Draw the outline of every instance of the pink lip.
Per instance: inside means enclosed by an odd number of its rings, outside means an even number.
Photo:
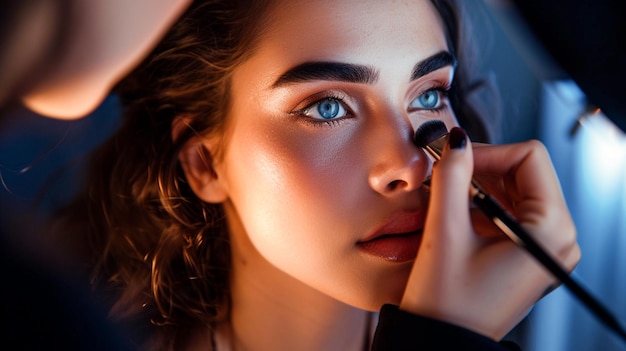
[[[407,213],[407,212],[398,213],[387,219],[386,223],[365,237],[367,238],[358,242],[357,246],[366,253],[393,262],[404,262],[412,260],[416,257],[421,240],[421,236],[424,224],[425,217],[424,212]]]

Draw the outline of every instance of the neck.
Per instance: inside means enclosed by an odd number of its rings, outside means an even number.
[[[278,293],[271,287],[272,283],[266,279],[260,280],[258,275],[246,278],[246,274],[239,274],[240,284],[234,285],[232,293],[233,305],[231,312],[231,340],[237,351],[262,350],[349,350],[362,351],[368,316],[367,312],[343,304],[307,287],[283,289]]]
[[[231,238],[232,254],[231,294],[232,304],[229,325],[218,330],[218,351],[224,351],[219,346],[225,340],[229,341],[231,351],[270,350],[334,350],[361,351],[366,347],[365,339],[370,327],[370,313],[342,303],[314,289],[281,271],[264,259],[247,239],[246,235],[232,234]],[[237,232],[236,224],[231,224],[231,232]]]

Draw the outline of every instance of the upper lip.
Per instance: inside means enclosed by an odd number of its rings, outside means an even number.
[[[425,216],[425,211],[416,211],[412,212],[399,212],[395,213],[386,219],[384,223],[366,235],[364,239],[359,241],[359,243],[363,243],[371,241],[387,235],[398,235],[414,233],[422,230],[424,226]]]

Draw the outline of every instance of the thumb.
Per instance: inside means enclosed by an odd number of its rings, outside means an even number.
[[[469,143],[466,133],[462,128],[455,127],[450,130],[447,142],[440,160],[433,165],[430,201],[427,219],[427,231],[437,236],[437,240],[454,237],[455,242],[459,239],[459,235],[454,233],[471,231],[471,222],[469,212],[469,189],[473,172],[473,159],[472,148],[468,147]]]

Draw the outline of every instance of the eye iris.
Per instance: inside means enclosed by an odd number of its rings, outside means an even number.
[[[420,94],[419,100],[422,105],[427,108],[432,108],[437,106],[438,100],[438,95],[436,91],[431,90],[424,92],[421,96]]]
[[[339,103],[336,101],[332,99],[328,99],[318,104],[318,111],[320,114],[324,119],[328,119],[336,117],[339,111]]]

